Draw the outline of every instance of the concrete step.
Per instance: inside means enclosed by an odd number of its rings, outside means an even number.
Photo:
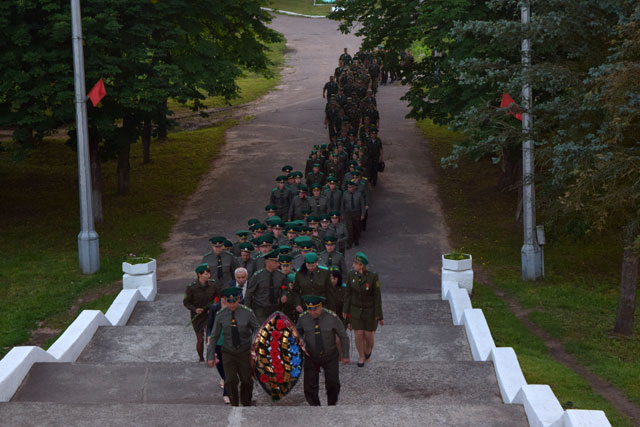
[[[192,328],[186,324],[176,325],[106,327],[100,327],[79,358],[78,363],[164,362],[191,362],[197,360],[195,349],[195,335]],[[374,354],[377,360],[398,361],[472,361],[470,349],[463,327],[448,325],[427,325],[423,326],[395,325],[391,324],[378,328],[375,338]],[[356,354],[352,332],[350,336],[354,355]]]
[[[69,364],[46,363],[35,365],[14,397],[13,401],[42,401],[71,404],[126,403],[179,404],[223,404],[218,371],[201,363],[133,363],[117,365],[107,364]],[[340,367],[341,390],[340,403],[350,405],[381,405],[385,404],[414,405],[457,403],[492,403],[497,404],[502,403],[492,363],[486,362],[436,362],[431,363],[413,362],[400,363],[371,361],[361,369],[353,363]],[[254,398],[259,406],[306,406],[301,380],[291,393],[280,402],[272,403],[258,383],[254,383]]]
[[[388,293],[383,295],[383,310],[386,323],[396,325],[450,325],[452,321],[451,314],[448,302],[440,300],[440,294],[405,294]],[[182,303],[183,294],[159,294],[154,302],[139,302],[136,307],[127,325],[135,326],[146,325],[187,325],[189,321],[189,313]]]
[[[306,407],[302,414],[299,407],[245,407],[235,408],[210,405],[120,404],[78,405],[24,402],[0,403],[0,419],[8,425],[33,426],[74,426],[93,427],[135,425],[139,427],[202,425],[217,427],[227,426],[260,427],[275,425],[284,427],[304,425],[310,427],[343,427],[365,425],[375,427],[408,426],[443,427],[473,426],[494,427],[515,427],[528,425],[522,405],[488,404],[462,404],[446,403],[417,406],[401,404],[369,405],[339,405],[335,407]]]

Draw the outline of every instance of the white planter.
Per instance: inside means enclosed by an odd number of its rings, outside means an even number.
[[[135,264],[131,264],[127,262],[122,262],[122,271],[127,274],[132,275],[142,275],[151,273],[156,271],[156,261],[157,260],[153,259],[147,263]]]
[[[446,259],[445,256],[447,254],[442,254],[442,268],[446,270],[455,271],[463,271],[472,269],[472,256],[469,254],[464,254],[469,256],[469,259],[457,260]]]

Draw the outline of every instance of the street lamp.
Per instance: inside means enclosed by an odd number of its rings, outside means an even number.
[[[71,0],[73,58],[76,113],[77,145],[79,184],[79,197],[81,230],[77,237],[78,243],[80,268],[83,274],[93,274],[100,268],[99,249],[99,239],[94,227],[92,207],[92,188],[88,144],[88,139],[85,78],[84,73],[84,62],[82,40],[82,28],[80,8],[80,0]]]
[[[523,215],[524,241],[521,252],[522,276],[523,280],[535,280],[542,276],[542,263],[541,250],[536,237],[535,187],[534,182],[534,144],[530,136],[532,125],[531,111],[532,107],[532,96],[529,78],[529,72],[531,60],[530,40],[525,37],[522,41],[521,45],[523,80],[522,87],[522,102],[524,109],[522,121],[523,142],[522,146],[523,164]],[[525,31],[529,20],[529,6],[525,3],[521,8],[521,22]]]

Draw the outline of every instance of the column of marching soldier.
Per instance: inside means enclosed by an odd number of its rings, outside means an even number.
[[[339,392],[338,360],[349,364],[349,342],[344,326],[354,329],[359,368],[369,360],[373,346],[373,335],[378,324],[383,324],[378,274],[367,269],[368,259],[361,251],[354,255],[353,270],[347,273],[344,252],[360,243],[361,233],[365,230],[370,204],[370,191],[376,186],[379,172],[384,168],[382,143],[378,135],[380,120],[375,96],[382,71],[374,52],[359,52],[352,58],[345,47],[335,71],[323,88],[323,96],[327,98],[324,121],[330,141],[314,146],[302,173],[289,165],[284,166],[270,195],[264,219],[248,219],[247,230],[236,230],[237,241],[232,242],[222,235],[209,238],[212,250],[203,255],[202,263],[195,270],[198,278],[186,288],[183,304],[189,309],[197,341],[196,347],[200,362],[205,360],[205,337],[208,342],[207,357],[209,366],[218,367],[225,404],[250,406],[253,384],[250,365],[250,348],[253,335],[269,315],[277,311],[283,312],[295,323],[312,358],[305,360],[304,377],[305,398],[312,405],[318,405],[318,372],[324,370],[329,405],[336,404]]]

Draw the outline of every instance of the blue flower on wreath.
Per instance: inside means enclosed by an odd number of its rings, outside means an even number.
[[[294,355],[299,353],[299,347],[297,344],[293,343],[289,346],[289,352]]]
[[[300,368],[295,368],[291,370],[291,375],[293,378],[297,378],[299,377],[301,372]]]
[[[292,357],[291,360],[291,364],[295,366],[299,366],[301,361],[300,357],[296,355],[297,356]]]

